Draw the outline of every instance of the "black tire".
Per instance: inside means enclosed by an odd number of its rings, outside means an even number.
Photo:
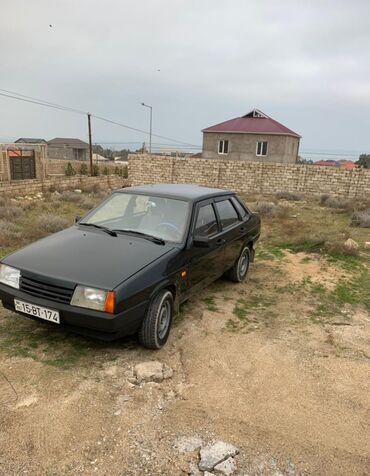
[[[225,276],[230,280],[237,283],[244,281],[247,275],[249,269],[250,261],[250,249],[248,246],[244,246],[237,260],[232,268],[225,273]]]
[[[141,345],[149,349],[161,349],[167,341],[169,335],[173,317],[174,299],[172,294],[167,288],[158,292],[152,300],[150,304],[138,334],[139,341]],[[165,327],[163,327],[163,321],[165,317],[167,320]]]

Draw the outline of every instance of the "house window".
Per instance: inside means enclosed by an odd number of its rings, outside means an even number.
[[[267,156],[268,144],[268,142],[266,141],[258,141],[256,147],[256,155],[259,156]]]
[[[218,153],[221,154],[225,155],[228,154],[228,145],[229,141],[227,140],[220,140],[218,144]]]

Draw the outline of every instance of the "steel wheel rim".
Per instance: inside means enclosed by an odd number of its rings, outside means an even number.
[[[162,305],[159,312],[158,327],[158,337],[162,340],[165,336],[169,327],[171,315],[171,305],[169,301],[165,300]]]
[[[240,277],[244,277],[248,269],[249,263],[248,252],[246,249],[241,256],[239,262],[239,273]]]

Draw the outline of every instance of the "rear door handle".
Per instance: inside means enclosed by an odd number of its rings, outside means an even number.
[[[216,245],[219,246],[220,246],[226,243],[226,240],[221,238],[220,238],[216,241]]]

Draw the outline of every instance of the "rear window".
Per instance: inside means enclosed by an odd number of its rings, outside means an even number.
[[[233,203],[235,207],[239,213],[242,218],[243,218],[248,215],[247,211],[243,205],[241,204],[237,198],[233,197],[232,200]]]
[[[239,218],[237,213],[234,207],[229,199],[228,199],[216,203],[216,207],[219,215],[222,227],[225,228],[239,221]]]

